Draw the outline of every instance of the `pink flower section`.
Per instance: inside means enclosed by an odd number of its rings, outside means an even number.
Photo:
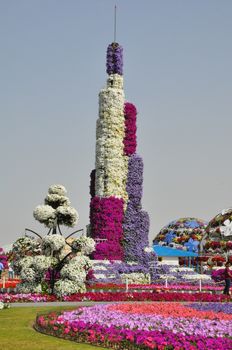
[[[99,260],[105,259],[112,260],[123,260],[123,251],[121,242],[123,237],[123,232],[122,223],[124,214],[123,207],[124,203],[123,200],[112,196],[107,198],[100,198],[96,196],[91,200],[90,207],[90,212],[91,232],[92,238],[96,240],[97,245],[95,250],[93,254],[93,258]],[[104,240],[106,241],[99,241]]]
[[[135,106],[131,103],[126,102],[124,106],[125,125],[125,129],[124,146],[124,151],[125,155],[129,156],[135,153],[137,144],[136,141],[136,119],[137,111]]]

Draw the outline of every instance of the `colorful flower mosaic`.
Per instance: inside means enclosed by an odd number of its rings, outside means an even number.
[[[205,350],[212,349],[216,350],[232,348],[232,331],[231,322],[232,318],[231,309],[227,309],[223,308],[218,311],[211,308],[196,309],[195,305],[182,305],[179,303],[148,303],[138,304],[97,305],[92,307],[83,307],[73,311],[67,311],[60,314],[41,315],[37,317],[35,327],[39,331],[72,340],[91,343],[103,346],[109,348],[129,350],[137,349],[190,350],[198,349]]]

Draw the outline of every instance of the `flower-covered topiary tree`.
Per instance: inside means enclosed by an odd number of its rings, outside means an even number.
[[[60,185],[53,185],[49,187],[47,196],[46,196],[44,201],[44,205],[40,205],[36,207],[33,213],[34,214],[34,218],[44,225],[49,228],[49,234],[52,230],[52,234],[57,234],[57,228],[61,235],[60,225],[64,225],[70,227],[74,227],[78,220],[78,213],[74,208],[70,206],[70,201],[66,194],[67,192],[64,186]]]
[[[47,293],[56,294],[59,298],[60,296],[85,291],[85,282],[87,274],[92,265],[90,259],[86,256],[92,253],[95,247],[95,243],[93,239],[83,236],[76,238],[73,237],[74,234],[84,230],[77,230],[70,234],[65,238],[62,234],[60,227],[62,225],[72,227],[77,223],[78,218],[78,214],[76,210],[70,206],[70,202],[66,194],[66,189],[61,185],[52,185],[49,189],[43,205],[37,206],[33,213],[36,220],[43,224],[49,229],[48,234],[43,237],[37,233],[31,230],[27,230],[36,234],[39,239],[35,240],[39,246],[41,254],[33,256],[34,254],[24,257],[18,261],[18,268],[22,282],[18,287],[20,292],[39,292],[46,291]]]

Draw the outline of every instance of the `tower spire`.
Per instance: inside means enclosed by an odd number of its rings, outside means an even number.
[[[117,18],[117,7],[115,4],[114,11],[114,43],[116,43],[116,32]]]

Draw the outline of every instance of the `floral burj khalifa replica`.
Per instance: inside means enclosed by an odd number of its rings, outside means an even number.
[[[143,163],[142,159],[136,152],[136,121],[137,111],[135,106],[131,103],[125,102],[123,83],[123,49],[118,43],[114,42],[107,47],[106,69],[108,75],[106,88],[102,89],[99,94],[99,116],[97,120],[96,133],[96,159],[95,164],[96,168],[91,173],[90,196],[91,194],[90,213],[90,233],[97,243],[93,258],[99,260],[118,260],[128,262],[134,262],[144,264],[149,260],[148,238],[149,228],[149,217],[147,212],[143,211],[141,206],[143,179]]]

